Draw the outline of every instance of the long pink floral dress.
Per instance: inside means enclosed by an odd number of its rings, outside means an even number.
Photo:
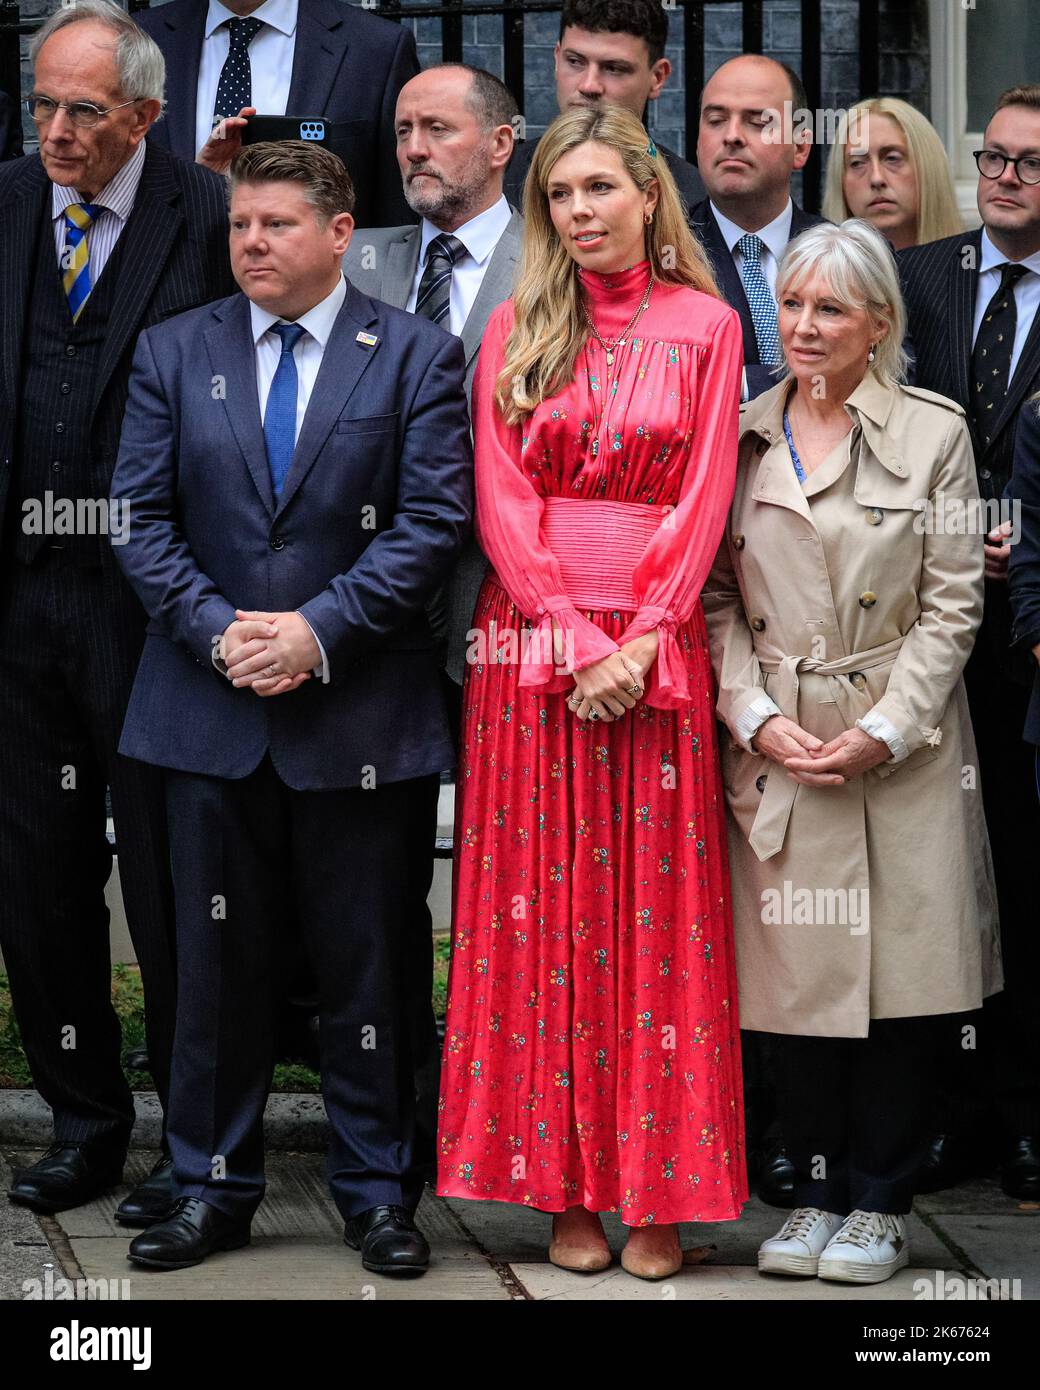
[[[716,745],[713,680],[699,595],[722,533],[735,477],[741,343],[739,321],[721,301],[688,289],[654,283],[649,307],[609,372],[601,345],[590,337],[571,384],[517,428],[506,427],[492,399],[514,313],[511,301],[494,312],[484,337],[475,390],[477,531],[493,568],[479,595],[465,685],[457,815],[452,957],[441,1098],[439,1193],[516,1202],[553,1212],[575,1204],[619,1212],[627,1225],[736,1218],[746,1197],[738,1021],[723,804]],[[580,723],[565,703],[574,678],[555,669],[548,637],[554,618],[576,669],[656,627],[660,651],[638,707],[613,723]],[[609,277],[581,273],[590,313],[604,338],[619,334],[637,308],[651,271],[645,263]]]

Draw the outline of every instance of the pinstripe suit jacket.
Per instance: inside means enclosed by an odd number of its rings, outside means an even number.
[[[969,405],[973,329],[981,251],[981,230],[977,230],[905,250],[896,255],[908,315],[908,334],[915,360],[914,384],[950,397],[967,410]],[[982,497],[999,498],[1011,474],[1018,413],[1023,401],[1040,388],[1040,313],[1030,329],[988,447],[982,447],[968,416]]]
[[[224,180],[204,168],[180,160],[149,143],[133,211],[120,237],[122,278],[110,315],[109,335],[100,358],[94,386],[90,466],[100,496],[106,496],[116,458],[132,357],[139,332],[164,319],[222,297],[236,289],[230,272]],[[2,531],[17,436],[21,365],[26,337],[31,331],[27,313],[35,255],[55,255],[49,238],[40,245],[40,231],[53,187],[37,154],[0,165],[0,535]],[[110,561],[110,550],[103,550],[106,564]]]
[[[981,229],[901,251],[896,255],[908,317],[908,349],[914,357],[914,384],[950,397],[967,410],[969,406],[974,319],[981,248]],[[1019,412],[1024,401],[1040,389],[1040,312],[1030,328],[988,446],[982,446],[968,415],[981,496],[999,500],[1011,476]],[[1022,684],[1032,681],[1031,658],[1011,650],[1013,638],[1006,584],[988,583],[985,616],[978,643],[989,642],[989,652],[1005,673]]]

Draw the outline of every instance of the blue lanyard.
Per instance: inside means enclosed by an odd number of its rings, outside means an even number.
[[[794,443],[788,417],[787,409],[785,408],[783,416],[783,428],[790,451],[796,475],[800,484],[804,484],[807,476],[802,465]]]

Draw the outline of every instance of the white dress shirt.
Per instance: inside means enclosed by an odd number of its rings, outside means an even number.
[[[775,297],[779,262],[789,241],[793,214],[793,205],[789,197],[786,207],[779,216],[764,227],[750,234],[758,236],[763,243],[760,261],[763,275]],[[744,255],[736,249],[738,241],[749,232],[730,220],[711,202],[711,209],[727,247],[733,257],[738,273],[742,270]]]
[[[1016,263],[1026,266],[1030,272],[1021,277],[1013,289],[1017,316],[1015,337],[1012,351],[1009,380],[1013,377],[1024,345],[1040,303],[1040,251]],[[972,340],[973,347],[987,307],[1000,285],[1000,267],[1009,259],[994,246],[984,228],[981,238],[981,253]]]
[[[490,259],[513,214],[504,194],[496,203],[458,228],[453,234],[466,247],[466,253],[458,257],[452,273],[448,326],[455,335],[460,336],[478,293]],[[442,232],[424,217],[421,226],[421,239],[418,263],[406,307],[408,312],[414,312],[420,282],[425,269],[427,249],[432,240]]]
[[[298,387],[295,437],[297,441],[330,335],[346,296],[346,282],[341,275],[334,289],[321,301],[294,321],[306,330],[293,348],[293,357],[297,367]],[[272,383],[282,352],[281,337],[271,329],[285,320],[251,302],[250,315],[255,354],[258,401],[261,420],[264,416]],[[330,678],[327,655],[321,641],[311,628],[321,655],[321,666],[315,668],[313,674],[327,684]]]
[[[249,46],[252,104],[260,115],[286,115],[294,55],[298,8],[298,0],[266,0],[249,16],[263,22],[264,27],[257,33]],[[196,117],[196,152],[205,144],[212,131],[214,110],[220,75],[229,53],[230,39],[227,21],[238,16],[216,0],[209,0],[198,75]],[[176,81],[177,74],[169,74],[171,80]]]
[[[143,139],[130,158],[92,200],[93,204],[105,208],[85,232],[92,287],[96,284],[133,209],[142,173],[146,150]],[[65,208],[84,201],[76,188],[52,184],[52,212],[56,252],[60,268],[66,244]]]

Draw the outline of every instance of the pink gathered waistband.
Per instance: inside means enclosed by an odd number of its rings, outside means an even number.
[[[632,611],[638,607],[632,584],[634,570],[666,515],[675,509],[666,506],[575,498],[545,497],[541,533],[560,566],[565,592],[579,609]]]

